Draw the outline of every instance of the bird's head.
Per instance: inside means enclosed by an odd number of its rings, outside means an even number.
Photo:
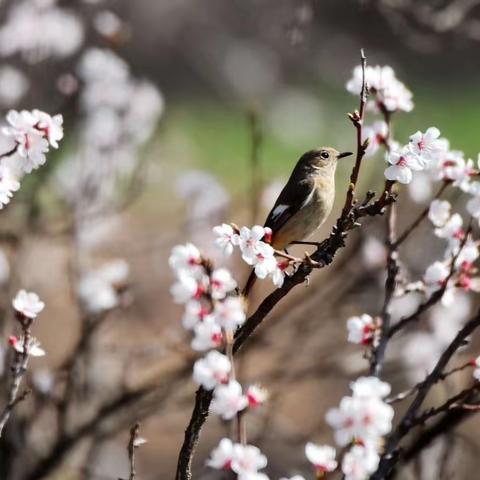
[[[329,171],[335,168],[338,160],[352,154],[352,152],[340,152],[331,147],[322,147],[309,151],[302,155],[299,162],[308,170],[312,170],[314,172],[318,172],[324,170]]]

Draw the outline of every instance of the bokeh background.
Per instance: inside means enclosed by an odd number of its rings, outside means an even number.
[[[212,247],[211,227],[223,221],[246,225],[262,222],[299,155],[321,144],[352,151],[356,137],[346,116],[359,102],[344,89],[363,46],[370,65],[389,64],[414,93],[415,110],[394,118],[394,136],[404,143],[410,134],[435,124],[459,151],[476,160],[479,149],[480,12],[476,1],[354,0],[111,0],[3,0],[0,4],[0,108],[6,113],[9,108],[37,108],[64,115],[66,139],[44,167],[30,176],[0,218],[2,293],[3,379],[7,378],[9,355],[5,340],[14,328],[8,302],[20,286],[38,292],[48,305],[33,329],[49,355],[32,361],[27,380],[34,394],[19,406],[0,445],[0,479],[126,479],[128,428],[138,419],[147,442],[137,453],[138,479],[171,479],[194,398],[191,364],[196,357],[180,324],[181,309],[173,305],[168,289],[173,279],[166,262],[172,245],[191,241],[231,269],[241,284],[249,272],[236,256],[225,262]],[[269,406],[248,417],[248,438],[268,455],[270,478],[296,474],[313,475],[302,452],[305,441],[332,442],[323,414],[348,391],[348,382],[366,371],[362,350],[346,344],[345,320],[353,314],[378,313],[383,299],[383,219],[374,219],[349,237],[348,245],[331,267],[315,275],[277,307],[239,357],[239,377],[244,383],[259,382],[271,392]],[[418,332],[398,339],[388,352],[386,377],[398,391],[420,379],[457,326],[474,307],[474,298],[461,298],[452,309],[436,308]],[[415,465],[401,473],[402,478],[474,478],[479,446],[478,425],[471,419],[457,434],[435,445]],[[117,117],[96,110],[125,78],[111,74],[102,59],[88,74],[78,66],[91,47],[107,48],[124,60],[131,82],[149,81],[149,95],[134,97],[134,88],[118,93],[121,115],[130,112],[129,129],[116,136]],[[418,278],[442,248],[425,224],[400,254],[413,280]],[[204,467],[205,458],[230,427],[213,418],[207,422],[195,460],[196,479],[222,478]],[[428,184],[419,182],[402,192],[398,222],[404,226],[422,209],[430,193]],[[382,188],[383,162],[381,155],[365,161],[360,190]],[[318,234],[319,239],[328,234],[344,197],[352,161],[347,159],[338,167],[336,211]],[[29,5],[36,13],[15,29],[12,18],[19,5]],[[17,69],[28,83],[16,98],[12,93],[22,82],[3,73],[8,66]],[[51,25],[44,31],[39,12],[60,9]],[[254,291],[251,310],[272,285],[261,281]],[[414,308],[420,300],[414,296],[398,306],[399,313]],[[98,82],[100,91],[87,98],[88,82]],[[445,388],[462,385],[460,376]],[[440,398],[448,393],[439,387],[434,395]]]

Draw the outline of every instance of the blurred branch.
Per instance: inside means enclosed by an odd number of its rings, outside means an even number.
[[[434,410],[418,415],[419,410],[434,384],[438,382],[438,380],[442,375],[446,366],[452,357],[464,343],[464,342],[480,325],[480,309],[476,315],[467,322],[464,327],[460,330],[441,356],[434,368],[419,388],[415,397],[402,418],[393,432],[388,436],[384,452],[381,459],[377,472],[372,476],[372,480],[380,480],[388,478],[399,456],[398,446],[400,442],[413,428],[429,418],[448,409],[450,402],[455,402],[459,399],[468,400],[469,396],[473,391],[471,388],[454,397],[455,400],[450,399],[443,405]],[[479,388],[479,384],[475,384],[475,390]]]
[[[22,341],[23,345],[21,351],[14,350],[14,360],[11,368],[12,374],[12,378],[7,397],[7,402],[0,416],[0,438],[1,438],[3,430],[12,412],[17,404],[25,399],[29,392],[28,390],[24,391],[21,395],[17,397],[23,377],[26,373],[28,364],[31,339],[31,327],[33,320],[17,312],[17,318],[21,326],[23,335]]]
[[[258,113],[253,107],[248,113],[248,120],[250,131],[251,145],[250,156],[251,188],[250,196],[251,204],[251,214],[252,224],[255,224],[257,220],[260,200],[261,186],[260,157],[259,154],[263,139]]]

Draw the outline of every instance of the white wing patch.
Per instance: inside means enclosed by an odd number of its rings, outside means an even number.
[[[280,204],[273,210],[272,215],[272,220],[274,220],[279,217],[282,213],[290,207],[289,205],[281,204]]]

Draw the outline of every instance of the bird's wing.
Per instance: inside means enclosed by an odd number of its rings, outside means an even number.
[[[283,189],[268,216],[264,226],[271,228],[274,234],[279,231],[282,226],[297,212],[305,205],[309,202],[314,192],[314,181],[310,178],[299,181],[292,176]]]

